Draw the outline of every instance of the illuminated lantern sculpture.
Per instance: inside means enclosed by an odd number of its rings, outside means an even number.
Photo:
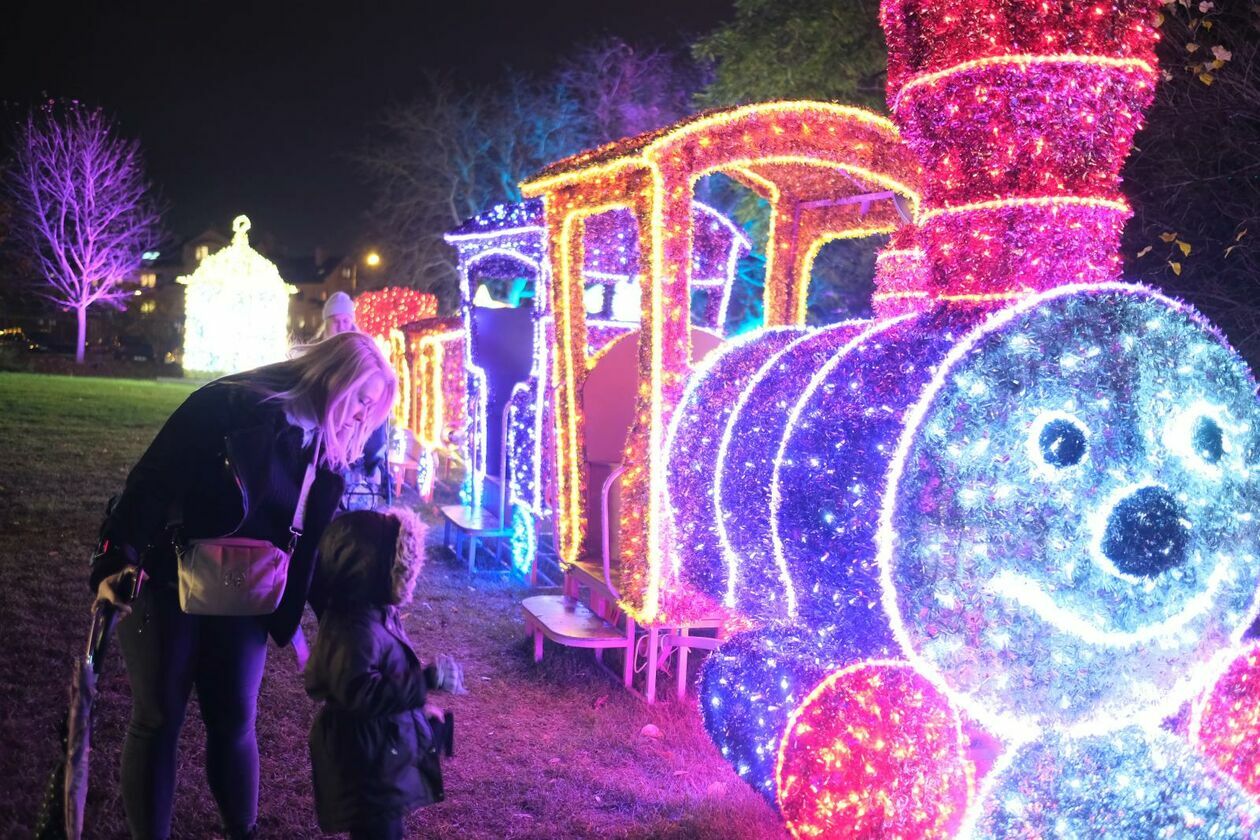
[[[283,360],[289,347],[288,328],[289,296],[297,290],[283,281],[275,265],[249,246],[250,219],[242,215],[233,220],[233,241],[226,247],[206,257],[192,274],[178,279],[185,287],[184,370],[189,373],[218,375],[240,371]]]

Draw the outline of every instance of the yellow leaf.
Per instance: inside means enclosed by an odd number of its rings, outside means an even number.
[[[1139,251],[1136,256],[1138,258],[1144,257],[1146,255],[1152,250],[1153,246],[1148,245]]]
[[[1173,271],[1175,275],[1180,276],[1181,272],[1181,263],[1179,262],[1170,261],[1169,264]]]
[[[1189,256],[1191,252],[1192,248],[1191,244],[1183,241],[1178,241],[1177,244],[1182,252],[1183,256]]]
[[[1213,70],[1217,70],[1224,66],[1224,62],[1218,59],[1213,61],[1207,65],[1208,69]]]
[[[1177,238],[1178,234],[1174,232],[1166,232],[1160,234],[1160,238],[1163,242],[1168,243],[1174,242]]]
[[[1214,82],[1214,77],[1209,73],[1201,73],[1198,77],[1205,85],[1209,86]]]
[[[1205,19],[1202,22],[1203,27],[1206,29],[1211,29],[1214,23],[1210,20]]]
[[[1194,42],[1190,42],[1186,44],[1186,49],[1188,53],[1192,53],[1196,52],[1199,48],[1198,44]]]

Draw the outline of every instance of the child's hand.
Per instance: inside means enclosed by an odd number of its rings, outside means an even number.
[[[431,701],[427,701],[423,707],[423,711],[426,718],[434,718],[440,720],[444,718],[444,710]]]

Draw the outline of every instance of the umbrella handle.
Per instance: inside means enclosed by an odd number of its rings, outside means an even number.
[[[108,639],[111,634],[117,618],[117,608],[112,605],[103,603],[96,606],[93,611],[91,628],[88,637],[85,659],[86,664],[99,674],[101,664],[107,645]]]
[[[88,636],[87,649],[85,653],[85,662],[99,675],[108,643],[118,616],[117,606],[104,601],[97,601],[93,610],[91,628]],[[139,574],[133,574],[126,580],[129,591],[128,602],[134,601],[139,589],[140,578]]]

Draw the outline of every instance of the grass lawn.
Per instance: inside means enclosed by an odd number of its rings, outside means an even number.
[[[464,663],[468,696],[435,698],[457,713],[456,757],[446,763],[448,801],[415,814],[407,823],[409,837],[476,838],[780,838],[783,833],[771,809],[733,774],[704,733],[693,701],[647,707],[594,666],[590,653],[549,649],[543,666],[534,666],[516,606],[525,590],[485,579],[471,580],[449,553],[434,547],[405,622],[423,658],[447,651]],[[107,498],[120,488],[129,468],[190,387],[177,384],[0,373],[0,629],[0,791],[0,837],[28,836],[56,750],[55,727],[63,712],[72,655],[81,649],[88,622],[87,560]],[[316,837],[306,736],[316,708],[304,695],[291,651],[272,648],[260,699],[258,728],[262,765],[259,833],[265,838]],[[102,682],[93,745],[88,838],[127,837],[118,792],[118,758],[129,708],[126,675],[116,657]],[[183,735],[173,837],[212,837],[218,821],[203,777],[202,729],[194,698]],[[656,740],[638,734],[650,722],[664,735]],[[308,638],[316,631],[308,615]]]

